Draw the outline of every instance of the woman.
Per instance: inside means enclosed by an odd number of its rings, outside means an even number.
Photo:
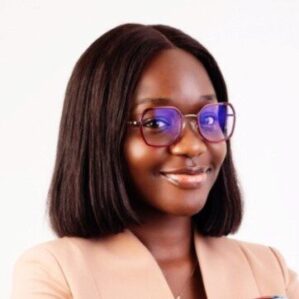
[[[237,298],[271,298],[276,295],[299,299],[299,283],[294,272],[288,269],[282,257],[275,249],[260,245],[247,243],[227,238],[228,234],[236,232],[242,220],[242,204],[231,153],[229,140],[233,133],[235,122],[235,110],[228,100],[225,82],[217,64],[209,52],[195,40],[177,29],[162,25],[146,26],[138,24],[126,24],[117,27],[103,35],[88,48],[76,64],[67,88],[61,122],[56,163],[49,194],[49,214],[53,229],[59,238],[28,250],[17,262],[14,274],[13,299],[53,298],[154,299]]]

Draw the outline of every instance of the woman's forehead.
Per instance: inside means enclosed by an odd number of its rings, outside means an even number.
[[[147,66],[141,75],[135,92],[134,101],[134,106],[138,105],[142,105],[147,102],[153,104],[169,104],[174,101],[185,102],[187,101],[194,106],[203,100],[209,100],[215,97],[215,91],[211,81],[203,65],[193,56],[187,52],[178,49],[164,50],[156,56]]]

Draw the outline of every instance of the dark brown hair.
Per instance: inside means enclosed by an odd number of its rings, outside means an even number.
[[[226,85],[220,70],[213,56],[198,42],[178,29],[162,25],[124,24],[110,30],[91,44],[76,63],[67,87],[60,126],[55,166],[48,196],[48,206],[51,225],[57,236],[76,236],[88,238],[118,233],[122,231],[130,225],[140,223],[137,213],[133,210],[127,190],[123,150],[123,143],[133,95],[139,78],[146,64],[160,51],[172,48],[180,48],[194,55],[206,68],[217,95],[218,101],[224,102],[228,101]],[[242,202],[232,158],[230,144],[228,140],[228,151],[217,179],[209,194],[206,205],[200,213],[192,217],[198,230],[205,235],[220,236],[235,232],[241,223],[242,215]]]

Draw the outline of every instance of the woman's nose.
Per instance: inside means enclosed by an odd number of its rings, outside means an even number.
[[[194,120],[189,120],[191,121],[186,121],[186,125],[183,129],[180,137],[174,144],[170,145],[170,152],[173,154],[178,155],[182,155],[186,156],[193,157],[200,155],[206,151],[207,151],[207,146],[204,139],[203,138],[200,134],[198,130],[197,125]]]

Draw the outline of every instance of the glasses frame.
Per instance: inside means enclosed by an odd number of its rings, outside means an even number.
[[[167,106],[151,107],[144,110],[140,116],[139,120],[131,120],[126,123],[129,125],[135,127],[139,127],[141,135],[145,143],[150,146],[155,147],[167,147],[175,143],[181,139],[186,123],[187,118],[194,120],[195,118],[195,122],[190,120],[190,123],[195,130],[195,126],[197,131],[204,140],[210,143],[217,143],[229,140],[233,134],[235,128],[236,120],[236,113],[234,108],[232,104],[227,102],[219,102],[215,103],[210,103],[202,106],[197,114],[183,114],[177,107],[173,106]],[[148,143],[144,135],[142,127],[142,120],[147,111],[151,110],[156,108],[163,109],[168,109],[170,108],[176,110],[181,118],[179,134],[172,142],[166,145],[155,145]],[[212,141],[205,137],[201,132],[200,127],[197,120],[202,110],[208,106],[220,106],[222,105],[228,106],[233,110],[233,114],[234,118],[231,133],[227,137],[216,141]]]

